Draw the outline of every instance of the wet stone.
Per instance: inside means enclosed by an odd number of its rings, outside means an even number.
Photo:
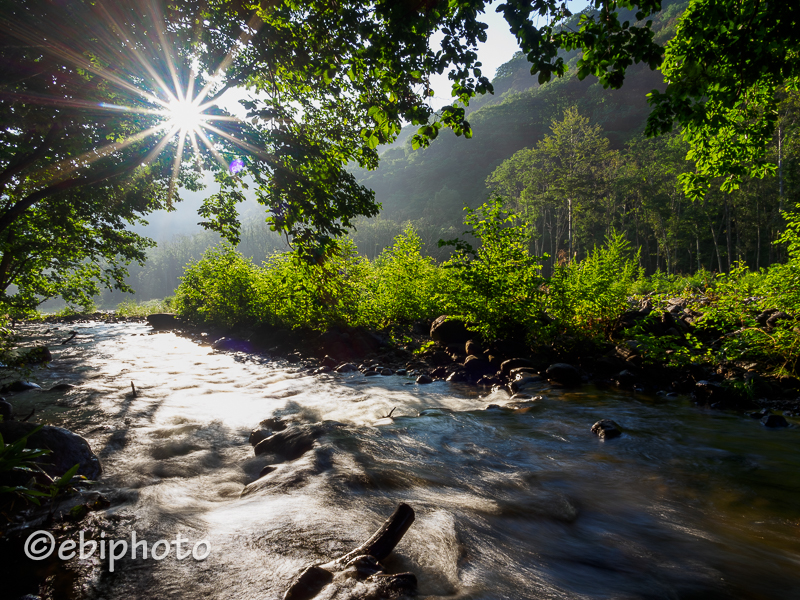
[[[296,425],[279,432],[259,442],[254,449],[255,455],[258,456],[270,454],[286,460],[293,460],[301,456],[312,448],[314,443],[324,432],[322,427],[313,425]]]
[[[344,363],[335,368],[336,371],[342,373],[354,372],[358,370],[354,364],[350,363]]]
[[[617,437],[622,433],[619,426],[612,420],[608,419],[601,419],[592,426],[591,431],[602,439],[609,439]]]
[[[788,423],[784,417],[780,415],[771,414],[761,419],[761,422],[767,427],[773,428],[788,427]]]
[[[384,368],[380,370],[380,374],[383,376],[389,376],[393,375],[393,371],[389,368]]]
[[[284,595],[283,600],[309,600],[317,595],[325,586],[333,581],[333,574],[328,571],[317,566],[311,566],[306,569],[297,577]]]
[[[416,380],[417,385],[418,384],[429,384],[433,382],[433,380],[429,375],[423,374],[419,376],[418,376]]]

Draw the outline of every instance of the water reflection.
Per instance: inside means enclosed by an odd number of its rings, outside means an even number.
[[[169,333],[151,334],[145,325],[65,325],[46,335],[56,358],[41,378],[44,387],[62,380],[78,386],[65,393],[25,393],[12,399],[19,412],[35,404],[48,421],[70,427],[87,437],[106,465],[105,484],[115,503],[107,512],[122,537],[128,529],[155,540],[181,531],[189,538],[209,537],[213,550],[207,561],[122,562],[112,578],[100,568],[80,594],[107,598],[197,596],[220,598],[281,597],[292,575],[304,565],[343,554],[365,539],[401,500],[413,505],[419,517],[386,566],[417,573],[421,597],[498,598],[790,598],[798,592],[800,459],[797,427],[775,431],[735,415],[701,411],[686,402],[591,390],[544,390],[543,398],[512,411],[505,395],[486,396],[441,382],[419,387],[403,376],[365,378],[359,374],[312,377],[287,364],[264,357],[221,354]],[[257,479],[266,462],[247,443],[248,432],[269,416],[297,424],[336,421],[301,459],[279,464],[243,497],[242,490]],[[609,417],[624,427],[623,437],[603,442],[590,433],[592,422]],[[73,329],[79,333],[69,345],[52,345]],[[503,408],[484,410],[491,402]],[[381,418],[397,407],[392,419]]]

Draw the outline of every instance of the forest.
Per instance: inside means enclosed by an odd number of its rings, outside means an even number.
[[[0,0],[0,558],[3,596],[20,600],[74,600],[183,597],[378,600],[465,598],[790,598],[798,589],[800,378],[800,4],[748,0],[591,0],[584,9],[561,0]],[[519,49],[492,75],[479,58],[499,19]],[[200,233],[150,239],[147,221],[177,209]],[[450,98],[442,106],[437,82],[447,78]]]

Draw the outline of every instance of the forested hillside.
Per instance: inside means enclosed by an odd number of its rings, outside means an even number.
[[[531,75],[526,58],[520,52],[499,70],[493,84],[496,93],[474,99],[468,117],[475,134],[471,141],[443,133],[429,148],[413,150],[408,136],[384,152],[378,170],[358,172],[359,180],[374,190],[383,210],[379,218],[361,222],[354,236],[361,252],[371,255],[389,243],[405,221],[411,221],[426,243],[427,252],[437,255],[436,240],[460,234],[464,206],[477,207],[493,193],[504,195],[508,205],[524,215],[532,225],[531,242],[534,253],[551,255],[550,265],[570,254],[581,258],[613,230],[622,232],[641,252],[641,263],[648,271],[689,272],[699,268],[726,272],[736,260],[744,260],[752,268],[762,267],[782,257],[774,243],[782,227],[781,209],[792,208],[797,190],[795,128],[800,116],[795,98],[786,98],[781,105],[781,122],[774,144],[774,160],[778,163],[779,137],[782,169],[778,176],[746,181],[742,188],[727,195],[713,186],[702,202],[690,202],[683,193],[679,177],[693,166],[685,159],[689,148],[678,133],[645,140],[643,133],[648,114],[647,93],[665,88],[662,74],[642,64],[631,67],[621,90],[605,90],[593,76],[580,81],[575,72],[576,53],[563,55],[572,68],[568,76],[539,86]],[[686,2],[668,2],[655,22],[656,39],[662,43],[671,38]]]

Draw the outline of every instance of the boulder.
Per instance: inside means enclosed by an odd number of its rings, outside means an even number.
[[[633,387],[636,381],[636,377],[631,371],[627,370],[623,370],[619,373],[618,373],[615,380],[617,385],[618,386],[625,389],[628,389]]]
[[[320,437],[326,431],[320,424],[315,425],[293,425],[262,440],[255,445],[254,451],[256,456],[267,455],[273,455],[280,461],[293,460],[300,457],[312,448],[316,439]]]
[[[418,384],[429,384],[433,382],[433,380],[429,375],[425,374],[421,374],[421,375],[417,377],[416,382]]]
[[[22,392],[30,390],[40,390],[41,386],[32,382],[27,381],[23,380],[16,380],[4,386],[0,391],[5,392]]]
[[[467,340],[465,347],[465,351],[467,356],[472,355],[480,355],[483,351],[480,345],[477,341],[473,340]]]
[[[779,321],[786,320],[793,320],[793,317],[787,313],[782,311],[778,311],[769,316],[766,322],[767,327],[773,328],[777,325]]]
[[[430,336],[433,341],[442,346],[448,346],[456,344],[460,344],[464,345],[473,336],[466,328],[463,321],[452,319],[448,315],[443,315],[434,320],[431,326],[430,332]]]
[[[504,376],[509,376],[511,370],[524,367],[534,369],[535,367],[532,361],[522,358],[512,358],[501,363],[500,370]]]
[[[508,385],[512,394],[517,394],[532,386],[539,388],[544,380],[541,376],[535,375],[531,376],[527,376],[513,381]]]
[[[546,375],[548,379],[567,386],[578,386],[582,381],[580,373],[575,367],[566,363],[554,363],[547,368]]]
[[[213,350],[236,352],[251,352],[253,348],[251,343],[245,340],[223,337],[214,342],[211,346]]]
[[[27,365],[34,365],[49,362],[53,359],[50,350],[44,345],[19,350],[13,356],[9,358],[9,364],[16,366]]]
[[[81,464],[77,474],[93,480],[98,478],[102,473],[102,469],[99,459],[92,451],[87,441],[80,436],[66,429],[44,425],[42,429],[30,435],[27,442],[26,447],[32,449],[51,449],[51,454],[40,457],[37,461],[45,472],[52,477],[60,477],[76,464]],[[0,422],[0,433],[7,444],[12,443],[29,434],[40,425],[36,424],[17,421]]]
[[[336,371],[341,373],[345,373],[358,371],[358,368],[352,363],[346,362],[348,363],[343,363],[337,367],[336,366]]]
[[[620,436],[622,432],[620,428],[613,420],[607,419],[601,419],[592,426],[591,431],[602,439],[609,439]]]
[[[146,316],[148,324],[156,330],[166,330],[175,328],[180,326],[181,324],[174,314],[168,313],[156,313]]]
[[[488,360],[477,356],[468,356],[464,363],[464,367],[467,373],[473,376],[478,377],[495,373],[495,369]]]
[[[788,427],[788,423],[784,417],[780,415],[771,414],[762,418],[761,421],[764,426],[773,428],[784,427]]]

